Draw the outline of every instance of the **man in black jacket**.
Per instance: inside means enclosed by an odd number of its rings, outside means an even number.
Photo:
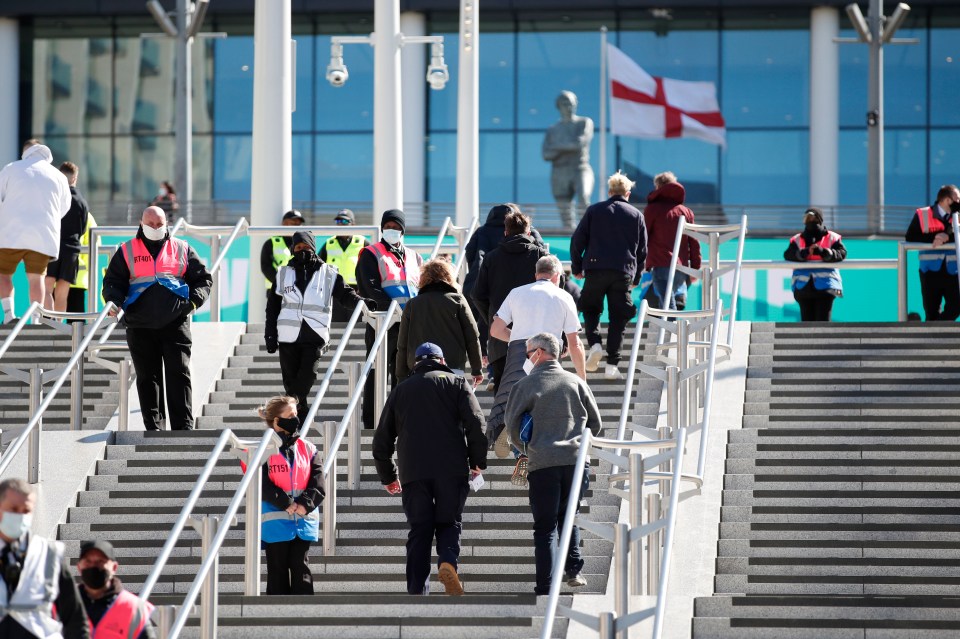
[[[918,208],[905,235],[906,242],[931,243],[934,250],[918,252],[922,299],[926,321],[955,321],[960,314],[960,291],[957,280],[958,267],[954,249],[946,250],[940,249],[941,245],[954,242],[951,221],[952,213],[960,213],[960,189],[955,185],[943,185],[938,191],[935,203],[928,207]]]
[[[309,409],[308,396],[318,376],[320,359],[330,338],[329,331],[332,303],[335,299],[352,313],[358,303],[366,302],[371,309],[376,307],[374,300],[362,300],[351,287],[345,285],[341,275],[317,256],[315,237],[311,231],[296,231],[292,237],[293,259],[278,272],[276,287],[266,303],[265,344],[268,353],[272,354],[278,351],[285,393],[298,399],[298,415],[302,423]],[[327,286],[328,278],[332,281],[332,286]]]
[[[113,255],[103,279],[103,299],[124,309],[127,342],[136,373],[136,380],[144,424],[146,430],[159,430],[163,418],[161,395],[161,374],[165,378],[171,430],[185,430],[194,429],[190,360],[192,341],[188,316],[207,301],[212,283],[212,277],[192,247],[182,240],[169,237],[164,210],[151,205],[142,214],[141,225],[134,239],[121,245]]]
[[[373,439],[373,454],[379,479],[390,494],[400,494],[410,529],[407,545],[406,578],[408,594],[429,594],[431,546],[435,535],[438,560],[438,576],[447,594],[460,595],[464,591],[457,573],[463,510],[469,488],[468,475],[475,479],[486,467],[487,440],[482,431],[482,415],[480,407],[467,382],[446,366],[441,349],[433,343],[424,343],[416,349],[416,362],[413,372],[395,387],[388,399]],[[392,461],[395,448],[397,453],[397,465]]]
[[[260,269],[265,278],[268,302],[271,297],[275,288],[278,270],[292,259],[292,236],[274,236],[265,240],[261,248],[260,261]],[[301,226],[306,222],[300,211],[294,209],[285,213],[282,218],[281,226]]]
[[[121,580],[115,575],[119,567],[113,545],[109,542],[102,540],[90,540],[82,542],[77,568],[81,578],[80,596],[91,626],[94,632],[109,636],[119,627],[128,630],[142,629],[135,637],[125,635],[130,639],[156,639],[156,630],[150,622],[153,606],[125,590]]]
[[[70,288],[76,281],[80,265],[79,260],[81,249],[81,238],[84,234],[88,223],[89,207],[85,199],[76,187],[79,169],[74,162],[65,162],[60,165],[60,172],[64,174],[68,180],[71,197],[71,207],[61,219],[60,232],[60,244],[58,258],[48,265],[45,280],[45,287],[47,299],[45,307],[60,312],[66,312]]]
[[[531,233],[530,219],[517,209],[508,213],[504,220],[504,231],[498,247],[490,252],[482,262],[473,292],[473,302],[487,324],[491,324],[494,315],[512,289],[535,281],[536,262],[550,253]],[[488,341],[487,351],[492,372],[495,393],[498,388],[506,362],[507,344],[491,336]]]

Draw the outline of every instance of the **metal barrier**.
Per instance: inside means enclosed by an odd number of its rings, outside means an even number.
[[[28,451],[28,482],[37,484],[40,479],[40,444],[43,414],[47,410],[68,376],[73,373],[100,326],[107,320],[109,312],[115,308],[111,302],[96,316],[95,320],[73,352],[65,366],[50,372],[51,376],[58,373],[49,392],[43,397],[44,374],[40,368],[32,368],[25,381],[31,385],[30,404],[32,416],[22,433],[8,446],[0,460],[0,476],[6,471],[24,444],[29,438],[30,445]],[[22,329],[27,319],[37,313],[50,317],[79,316],[92,314],[69,314],[43,310],[35,303],[29,307],[28,312],[17,324],[0,349],[0,357],[4,354]],[[13,374],[23,372],[9,367],[2,367],[4,372],[22,380],[24,378]]]

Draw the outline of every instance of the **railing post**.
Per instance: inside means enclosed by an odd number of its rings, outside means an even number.
[[[336,435],[337,423],[332,421],[323,422],[325,455],[331,465],[330,470],[324,477],[325,487],[325,497],[323,501],[323,547],[325,556],[334,556],[336,549],[336,513],[337,491],[337,477],[338,467],[335,453],[332,449],[332,444]]]
[[[213,275],[213,281],[209,297],[210,322],[220,322],[220,296],[222,288],[222,280],[221,275],[223,270],[222,265]],[[211,236],[210,245],[210,265],[217,261],[220,251],[222,237],[218,234]]]
[[[82,430],[83,407],[84,363],[84,358],[80,357],[71,374],[71,392],[70,397],[71,413],[70,426],[71,430]],[[71,324],[71,352],[76,352],[79,348],[84,335],[85,321],[76,321]]]
[[[28,440],[28,482],[32,484],[38,484],[40,477],[40,468],[42,417],[30,434]],[[42,384],[43,370],[39,368],[30,369],[29,401],[31,418],[38,413],[43,397],[43,389]]]
[[[659,530],[647,536],[647,593],[654,593],[658,591],[659,583],[660,552],[661,544]],[[647,503],[648,523],[652,523],[660,519],[661,515],[661,494],[651,494],[647,496]]]
[[[614,610],[617,618],[623,618],[629,611],[628,571],[629,526],[624,523],[619,523],[614,526],[613,554],[614,588]],[[626,639],[627,635],[625,629],[619,634],[622,639]]]
[[[613,612],[603,612],[598,614],[598,639],[614,639],[615,633],[615,624],[616,618]]]
[[[204,579],[200,595],[200,639],[216,639],[217,629],[219,551],[214,556],[212,567]],[[192,518],[190,522],[200,535],[201,539],[201,556],[205,558],[210,554],[212,543],[218,531],[219,516],[207,515],[197,519]]]
[[[118,375],[119,389],[118,431],[125,432],[129,430],[129,418],[130,414],[129,401],[130,367],[131,361],[123,357],[119,362]]]
[[[629,459],[629,523],[631,532],[642,527],[643,493],[643,455],[638,451],[630,452]],[[642,539],[638,538],[630,543],[630,594],[635,595],[643,595],[642,564]]]
[[[252,446],[246,450],[247,471],[256,473],[255,477],[251,482],[245,496],[245,565],[244,594],[248,596],[256,596],[260,595],[261,539],[261,495],[262,467],[258,465],[254,468],[252,467],[256,451]]]
[[[361,416],[360,411],[354,410],[350,418],[347,430],[349,455],[348,468],[348,484],[351,490],[356,490],[360,488],[361,460]],[[362,362],[347,363],[348,386],[351,390],[356,387],[362,367]]]
[[[689,321],[679,318],[677,320],[677,363],[678,373],[686,371],[689,367],[689,343],[690,339],[689,328]],[[689,403],[688,397],[690,389],[689,379],[680,382],[678,374],[679,407],[678,416],[678,426],[681,427],[690,423],[690,416],[688,415]]]
[[[387,397],[388,368],[388,346],[389,338],[385,335],[377,352],[374,364],[374,427],[379,424],[381,413]],[[386,312],[375,312],[374,316],[375,322],[375,333],[379,334],[386,324]]]
[[[176,617],[176,607],[171,605],[161,605],[156,608],[157,628],[158,639],[168,639],[170,634],[170,630]]]
[[[907,317],[907,275],[906,271],[907,267],[907,251],[905,247],[905,242],[898,242],[897,267],[897,277],[898,281],[897,292],[898,316],[898,321],[906,321]]]

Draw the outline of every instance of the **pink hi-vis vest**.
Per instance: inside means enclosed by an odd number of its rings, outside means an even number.
[[[288,513],[275,507],[267,501],[261,501],[261,536],[264,543],[272,543],[290,541],[296,537],[308,541],[317,541],[319,537],[319,511],[315,509],[303,516]],[[291,468],[286,457],[279,453],[272,455],[267,462],[267,471],[270,481],[294,499],[300,496],[309,481],[312,461],[317,452],[316,446],[305,440],[299,438],[291,449],[293,456],[293,467]],[[241,460],[241,468],[246,472],[246,464]]]
[[[956,253],[952,250],[927,250],[919,252],[919,271],[924,272],[938,271],[946,264],[948,274],[957,275],[957,268]],[[948,232],[947,226],[936,213],[933,206],[920,208],[915,211],[923,234]]]
[[[832,231],[828,231],[817,243],[821,248],[831,248],[837,241],[841,239],[840,235]],[[797,244],[799,250],[802,250],[806,248],[806,242],[801,233],[791,237],[791,241]],[[806,261],[822,261],[821,255],[817,254],[809,254]]]
[[[417,295],[419,287],[420,266],[422,262],[420,255],[408,247],[404,247],[404,260],[402,264],[397,256],[386,248],[382,242],[378,242],[363,249],[372,252],[377,257],[381,281],[381,287],[390,298],[397,301],[402,309],[409,300]]]
[[[795,292],[805,287],[813,277],[815,289],[820,290],[831,290],[842,291],[842,281],[839,271],[835,268],[798,268],[793,271],[792,280],[792,288]],[[831,248],[840,240],[842,236],[832,231],[827,231],[816,244],[823,248]],[[800,251],[807,248],[807,244],[801,233],[791,237],[791,242],[795,243]],[[810,253],[807,258],[807,262],[822,262],[822,255]]]
[[[189,288],[183,279],[187,268],[189,247],[185,241],[175,238],[169,238],[163,245],[155,261],[141,238],[134,238],[120,246],[130,274],[128,294],[123,304],[124,310],[134,303],[147,288],[158,283],[180,297],[189,300]]]
[[[145,627],[154,609],[154,605],[140,599],[128,591],[122,590],[95,628],[90,622],[90,632],[92,639],[137,639]]]

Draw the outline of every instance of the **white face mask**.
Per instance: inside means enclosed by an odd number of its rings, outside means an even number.
[[[393,229],[384,229],[382,232],[382,237],[388,244],[396,246],[400,243],[402,238],[403,232],[399,230]]]
[[[160,196],[164,196],[168,194],[168,192],[166,188],[161,187],[158,191],[158,195]]]
[[[167,227],[163,226],[158,229],[155,229],[149,226],[141,224],[141,227],[146,238],[152,241],[159,241],[164,239],[167,234]]]
[[[25,514],[9,512],[3,512],[0,521],[0,532],[9,539],[19,539],[30,530],[32,523],[32,513]]]
[[[525,374],[529,375],[534,369],[537,364],[528,358],[525,361],[522,368]]]

